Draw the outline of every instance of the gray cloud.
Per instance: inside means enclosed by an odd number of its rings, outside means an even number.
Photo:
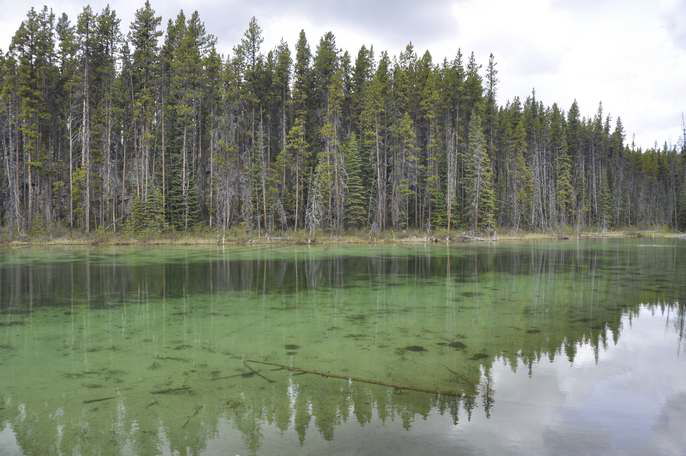
[[[436,0],[424,2],[409,0],[397,0],[393,2],[385,2],[361,0],[317,1],[300,0],[285,2],[274,0],[263,0],[251,3],[248,8],[251,14],[257,15],[274,13],[308,17],[311,21],[327,24],[333,30],[340,25],[361,31],[372,32],[376,35],[390,41],[406,41],[414,39],[430,40],[441,39],[455,24],[448,13],[452,0]]]
[[[357,0],[319,1],[298,0],[287,2],[276,0],[263,0],[248,2],[233,1],[203,4],[198,9],[209,31],[217,36],[224,46],[232,46],[240,39],[250,17],[255,16],[260,23],[285,17],[304,18],[311,23],[335,33],[342,28],[370,36],[376,41],[371,44],[390,43],[399,48],[410,41],[426,44],[442,39],[453,32],[455,27],[454,21],[448,13],[452,0],[435,0],[427,2],[420,2],[409,0],[399,0],[392,2],[384,2]],[[190,2],[177,1],[165,3],[159,6],[165,15],[170,15],[180,8],[187,10]],[[314,46],[320,37],[308,35],[308,40]],[[292,30],[284,30],[282,35],[293,34]]]
[[[261,22],[286,17],[305,18],[311,23],[335,32],[342,27],[352,31],[364,33],[382,42],[396,44],[399,48],[410,41],[429,44],[433,41],[440,40],[455,32],[455,24],[449,12],[452,0],[435,0],[424,2],[409,0],[398,0],[391,2],[360,0],[319,1],[299,0],[284,2],[279,0],[231,1],[206,1],[174,0],[166,1],[152,0],[152,6],[166,21],[176,16],[181,8],[188,15],[197,9],[209,32],[217,36],[222,47],[231,47],[239,40],[250,18],[254,16]],[[136,9],[142,5],[143,1],[110,0],[93,0],[89,2],[95,10],[100,10],[108,3],[115,9],[122,20],[122,27],[127,29]],[[31,6],[38,8],[42,5],[41,1],[12,2],[0,0],[6,23],[19,22]],[[73,18],[86,2],[68,0],[51,5],[58,15],[64,10]],[[319,37],[307,37],[312,43],[317,42]],[[284,29],[284,35],[293,33]],[[0,42],[0,46],[7,48],[5,43]],[[2,41],[8,40],[2,36]]]

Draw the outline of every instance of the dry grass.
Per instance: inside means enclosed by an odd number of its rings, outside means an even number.
[[[259,236],[255,233],[241,228],[235,228],[224,233],[211,230],[184,233],[145,233],[135,236],[119,233],[110,233],[96,232],[89,235],[74,233],[63,233],[54,237],[47,235],[0,241],[0,245],[19,246],[146,245],[156,246],[177,245],[181,246],[206,245],[252,245],[345,244],[413,244],[443,242],[457,243],[477,241],[493,241],[491,237],[470,237],[465,233],[453,231],[450,237],[446,230],[438,230],[430,234],[418,230],[388,231],[374,234],[368,231],[351,231],[339,234],[318,232],[311,238],[306,230],[284,232]],[[498,232],[495,240],[499,242],[520,241],[583,239],[635,238],[684,238],[684,234],[661,229],[632,229],[609,231],[576,231],[572,229],[544,232],[510,231]]]

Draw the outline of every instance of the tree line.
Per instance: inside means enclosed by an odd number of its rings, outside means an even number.
[[[665,145],[644,150],[627,143],[621,121],[605,114],[601,104],[593,117],[583,117],[575,101],[568,110],[543,104],[534,94],[499,105],[496,100],[499,77],[493,54],[483,69],[473,53],[435,62],[428,51],[419,55],[411,43],[396,57],[363,45],[355,56],[337,47],[334,34],[329,31],[312,47],[302,30],[293,52],[283,40],[273,49],[263,49],[262,29],[253,17],[240,41],[227,56],[218,54],[215,37],[207,32],[197,12],[188,17],[182,11],[162,29],[162,20],[147,1],[137,12],[125,36],[116,12],[108,7],[96,13],[87,5],[72,24],[66,13],[57,18],[49,8],[30,9],[14,35],[8,50],[0,53],[0,133],[2,152],[0,172],[0,223],[10,234],[25,234],[42,227],[60,226],[81,231],[191,230],[199,225],[222,230],[239,227],[262,234],[287,230],[365,231],[457,229],[485,233],[499,228],[545,230],[569,226],[606,228],[655,225],[686,229],[686,164],[684,147]]]

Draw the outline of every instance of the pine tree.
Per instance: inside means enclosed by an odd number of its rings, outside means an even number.
[[[323,143],[323,149],[318,158],[317,169],[320,169],[320,161],[327,161],[328,177],[326,178],[331,188],[329,193],[327,215],[327,224],[334,230],[338,232],[343,228],[344,220],[345,175],[344,158],[340,143],[341,129],[342,104],[344,95],[342,71],[338,68],[331,77],[326,97],[326,117],[320,133]]]
[[[139,195],[135,195],[133,199],[130,216],[129,217],[127,230],[135,234],[141,233],[147,227],[146,218],[146,210],[145,203]]]
[[[200,200],[197,182],[197,179],[191,178],[190,189],[189,187],[186,207],[186,218],[184,228],[186,231],[202,224]]]
[[[82,197],[83,205],[81,209],[84,217],[83,226],[86,232],[90,232],[91,224],[91,197],[92,193],[91,176],[92,161],[91,138],[92,134],[91,123],[91,108],[92,102],[91,97],[93,78],[93,73],[92,69],[96,45],[95,27],[96,17],[89,5],[79,14],[76,27],[79,44],[79,51],[81,63],[80,93],[82,106],[80,122],[81,126],[81,167],[85,176],[85,186]]]
[[[496,100],[496,90],[498,82],[496,64],[493,54],[490,54],[486,73],[486,87],[485,108],[486,139],[488,152],[491,159],[495,158],[495,136],[497,107]]]
[[[287,149],[283,148],[277,155],[272,165],[268,187],[270,191],[268,198],[271,202],[270,204],[273,208],[274,215],[282,230],[288,229],[288,217],[287,210],[289,202],[288,187],[288,158]]]
[[[514,129],[513,134],[511,150],[514,155],[514,168],[513,172],[514,192],[512,196],[514,200],[513,209],[514,213],[512,222],[515,229],[519,228],[526,215],[530,213],[531,207],[533,200],[533,179],[532,172],[526,161],[525,155],[527,147],[526,136],[526,131],[524,125],[524,119],[521,117]]]
[[[155,81],[158,76],[158,40],[162,33],[158,28],[161,22],[161,17],[157,16],[151,6],[149,0],[146,0],[144,6],[136,11],[129,35],[133,50],[133,55],[131,71],[133,96],[135,101],[133,105],[136,133],[140,140],[135,144],[138,166],[142,168],[143,172],[142,178],[137,181],[138,190],[147,198],[149,183],[149,170],[151,158],[152,126],[155,108]]]
[[[92,99],[94,104],[92,114],[94,161],[93,165],[94,171],[92,182],[93,187],[101,193],[101,197],[96,199],[93,204],[95,225],[106,226],[113,225],[116,219],[115,213],[116,207],[115,188],[116,180],[114,175],[116,171],[115,156],[115,144],[114,103],[117,60],[121,41],[120,22],[115,11],[106,6],[96,18],[95,43],[92,72],[94,78]]]
[[[361,118],[365,103],[365,93],[368,85],[373,75],[373,52],[369,50],[363,45],[359,50],[353,67],[351,79],[351,128],[357,135],[359,140],[362,134]]]
[[[599,216],[601,228],[605,231],[610,227],[612,219],[612,197],[608,183],[607,173],[603,172],[601,175],[601,186],[599,198],[600,198]]]
[[[440,176],[431,176],[428,185],[428,190],[431,194],[432,204],[434,206],[432,210],[431,225],[434,228],[443,228],[447,227],[448,219],[447,220],[448,215],[444,190],[440,186]]]
[[[347,189],[345,201],[345,222],[347,227],[354,228],[361,228],[365,226],[367,222],[367,209],[365,203],[367,199],[367,195],[362,182],[361,171],[361,162],[359,156],[359,145],[354,132],[344,144],[345,166],[347,178],[346,185]]]
[[[296,117],[300,117],[304,126],[308,112],[308,106],[311,96],[311,83],[312,85],[310,64],[311,58],[311,52],[306,37],[305,32],[301,29],[296,47],[296,60],[294,66],[294,77],[292,101],[294,112]]]
[[[16,72],[17,94],[19,98],[18,109],[18,139],[22,145],[23,159],[26,166],[26,192],[24,196],[26,219],[26,229],[30,229],[37,207],[37,198],[44,189],[48,166],[47,160],[48,148],[46,128],[50,128],[49,93],[45,85],[46,80],[51,79],[53,69],[51,64],[54,58],[54,44],[53,40],[54,14],[45,6],[39,13],[32,7],[12,39],[9,52],[16,60]]]
[[[462,133],[462,137],[468,137],[471,124],[471,115],[482,105],[483,91],[482,79],[479,73],[481,66],[477,64],[475,54],[472,52],[469,57],[466,71],[466,75],[461,98],[460,103],[461,108],[464,112],[462,124],[464,129]]]
[[[469,128],[468,145],[468,151],[466,162],[467,197],[469,222],[473,232],[487,231],[495,229],[495,198],[490,160],[487,153],[479,112],[475,109],[471,116]]]
[[[104,227],[116,231],[121,220],[140,229],[186,229],[205,223],[225,230],[240,223],[245,229],[302,228],[306,226],[337,231],[346,226],[377,230],[450,226],[458,220],[473,231],[491,230],[495,223],[508,228],[544,229],[569,224],[609,228],[624,225],[668,225],[673,228],[685,228],[684,150],[674,146],[641,148],[624,142],[624,128],[618,116],[613,132],[610,119],[600,108],[595,116],[585,117],[576,100],[565,115],[554,103],[549,109],[532,94],[523,108],[518,99],[501,107],[496,101],[499,73],[492,55],[483,71],[472,52],[465,65],[459,49],[455,59],[434,63],[428,50],[420,58],[411,43],[395,58],[383,51],[376,60],[373,47],[362,46],[355,56],[337,47],[333,33],[325,33],[313,54],[303,31],[292,53],[285,41],[263,54],[263,32],[254,18],[227,60],[221,58],[197,11],[187,17],[182,11],[169,23],[160,49],[161,21],[147,1],[136,12],[128,34],[122,37],[116,12],[107,6],[98,14],[86,6],[71,24],[66,14],[56,19],[48,8],[30,9],[0,60],[0,228],[13,234],[31,233],[33,228],[61,224],[82,232]],[[491,218],[496,199],[497,194],[497,221]]]
[[[182,161],[180,154],[177,153],[171,156],[170,171],[170,177],[169,188],[165,199],[166,205],[165,211],[168,224],[175,229],[181,231],[185,230],[185,198],[183,190]]]
[[[387,154],[385,140],[388,127],[385,123],[388,97],[390,90],[390,79],[389,68],[390,60],[385,51],[382,55],[372,80],[367,84],[364,96],[364,107],[360,119],[362,134],[360,139],[363,164],[363,170],[367,169],[368,175],[364,179],[372,190],[370,209],[373,232],[386,229],[387,205]]]
[[[71,24],[67,15],[63,14],[57,22],[56,28],[59,44],[57,57],[60,75],[59,88],[61,96],[60,101],[63,107],[61,119],[65,129],[68,154],[66,167],[68,171],[68,223],[70,228],[74,228],[73,177],[76,151],[75,146],[76,140],[74,132],[76,125],[76,114],[75,110],[76,100],[78,60],[77,55],[78,46],[76,41],[75,30]]]
[[[438,81],[439,75],[432,71],[433,66],[430,53],[426,52],[418,64],[422,72],[426,73],[426,77],[422,91],[419,105],[425,126],[425,137],[424,145],[425,163],[424,168],[425,176],[425,188],[424,197],[426,208],[426,227],[438,227],[445,226],[447,214],[443,194],[444,190],[441,185],[440,173],[442,153],[439,116],[439,90]]]
[[[410,201],[416,205],[416,193],[418,174],[417,140],[413,123],[408,113],[405,113],[396,126],[395,133],[398,139],[398,146],[393,155],[392,193],[391,198],[391,208],[393,225],[397,229],[404,229],[408,227],[410,214]]]
[[[162,193],[160,187],[156,187],[151,191],[149,193],[145,205],[146,227],[148,229],[155,233],[159,233],[165,231],[166,227],[166,219]]]
[[[550,136],[553,155],[555,174],[555,188],[556,218],[555,223],[563,226],[572,222],[575,199],[573,183],[572,164],[568,151],[564,117],[557,104],[553,104],[550,114]]]
[[[309,149],[305,135],[305,124],[302,115],[298,115],[294,123],[287,136],[287,147],[289,159],[292,185],[292,191],[288,206],[292,209],[293,225],[296,230],[302,226],[302,218],[301,213],[304,213],[305,191],[308,176],[308,172],[305,165],[309,162]]]
[[[682,183],[681,188],[678,205],[678,228],[681,232],[686,231],[686,179]]]
[[[556,180],[558,209],[561,224],[564,225],[570,222],[573,217],[572,211],[574,203],[574,189],[572,183],[572,175],[570,159],[564,148],[559,153],[556,164],[557,182]]]

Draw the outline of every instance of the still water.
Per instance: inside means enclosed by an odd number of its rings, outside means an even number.
[[[685,455],[686,451],[686,344],[684,337],[686,303],[686,241],[633,240],[445,246],[166,248],[131,247],[24,249],[0,249],[0,455],[254,455],[414,455],[418,454],[607,455]]]

